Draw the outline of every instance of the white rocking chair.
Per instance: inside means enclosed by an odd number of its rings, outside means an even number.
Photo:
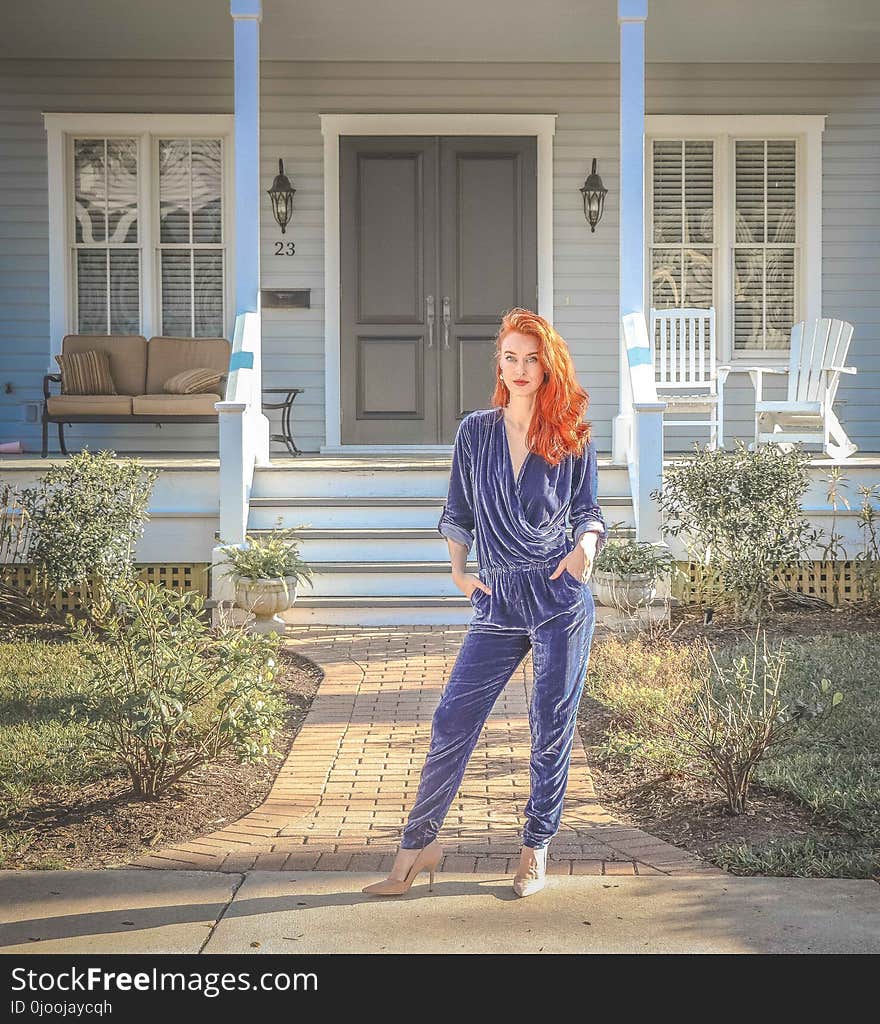
[[[833,407],[841,373],[856,374],[856,368],[845,365],[853,330],[852,324],[838,319],[819,319],[808,322],[802,321],[792,326],[789,367],[756,366],[747,368],[755,389],[755,445],[764,442],[792,445],[796,442],[821,443],[824,451],[831,458],[846,459],[858,450],[858,446],[851,441],[834,412]],[[765,401],[762,394],[762,373],[788,373],[788,398],[783,401]]]
[[[667,402],[669,413],[705,412],[709,415],[704,419],[668,421],[664,418],[664,427],[695,426],[710,427],[710,447],[723,446],[723,405],[724,385],[732,366],[716,364],[715,309],[686,308],[652,309],[650,336],[654,359],[657,396]]]

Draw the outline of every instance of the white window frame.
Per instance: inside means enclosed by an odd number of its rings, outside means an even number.
[[[719,362],[735,365],[778,365],[787,360],[787,349],[734,351],[732,332],[734,307],[733,296],[733,212],[735,200],[735,142],[744,139],[793,139],[796,143],[796,275],[794,305],[794,321],[815,319],[822,315],[821,225],[822,195],[821,147],[826,115],[711,115],[645,115],[645,217],[646,233],[644,251],[646,292],[646,310],[651,306],[651,275],[649,254],[651,246],[653,195],[653,140],[658,139],[710,140],[714,141],[715,180],[713,245],[715,256],[713,283],[716,313],[716,338]]]
[[[224,283],[224,336],[232,338],[235,311],[234,136],[234,116],[230,114],[159,114],[47,113],[42,115],[48,138],[48,165],[50,337],[49,370],[56,373],[55,355],[60,353],[63,335],[76,332],[75,308],[76,298],[71,253],[73,246],[73,139],[77,137],[124,137],[137,139],[139,184],[138,207],[138,245],[141,269],[140,290],[141,333],[148,338],[161,333],[161,314],[159,288],[159,197],[158,164],[155,154],[159,138],[188,137],[221,138],[222,144],[223,246],[225,250]]]

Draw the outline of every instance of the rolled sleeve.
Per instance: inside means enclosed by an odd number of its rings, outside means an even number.
[[[598,485],[598,472],[596,451],[592,440],[576,462],[572,482],[572,496],[570,510],[570,518],[573,544],[577,544],[585,532],[591,531],[599,533],[596,548],[596,557],[600,553],[608,539],[607,526],[597,499]]]
[[[471,441],[469,420],[466,416],[459,425],[455,440],[447,498],[438,525],[440,534],[467,547],[469,551],[474,542],[473,487],[471,469]]]

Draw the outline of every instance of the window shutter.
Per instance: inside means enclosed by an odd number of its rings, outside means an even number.
[[[795,285],[797,269],[796,197],[796,143],[792,140],[735,140],[735,161],[733,270],[734,286],[734,349],[742,351],[788,349],[795,312]]]
[[[650,256],[652,281],[651,302],[656,308],[693,307],[707,308],[714,306],[714,144],[712,140],[654,140],[652,151],[652,214]]]
[[[222,194],[222,144],[220,139],[175,138],[159,140],[160,266],[162,334],[173,336],[198,337],[221,337],[224,333],[224,252]]]

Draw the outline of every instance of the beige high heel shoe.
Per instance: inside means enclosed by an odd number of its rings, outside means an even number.
[[[546,881],[546,871],[547,847],[536,849],[522,846],[520,866],[514,878],[513,888],[518,896],[525,897],[544,888]],[[529,850],[532,855],[524,866],[522,854],[524,850]]]
[[[429,890],[433,890],[434,875],[435,871],[443,857],[443,850],[436,839],[420,850],[404,879],[387,878],[383,880],[364,887],[361,892],[379,895],[399,895],[408,891],[418,873],[426,868],[429,872]]]

